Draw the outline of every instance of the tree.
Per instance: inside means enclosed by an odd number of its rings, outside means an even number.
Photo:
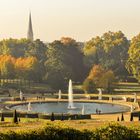
[[[133,121],[133,114],[131,112],[130,117],[130,121]]]
[[[74,79],[72,80],[76,82],[80,82],[83,80],[84,72],[83,56],[81,52],[77,46],[77,42],[74,40],[70,38],[62,38],[61,40],[55,41],[49,44],[47,51],[47,61],[45,62],[46,72],[46,77],[45,75],[46,80],[54,89],[58,89],[66,87],[67,83],[69,79]]]
[[[96,86],[98,86],[100,79],[102,76],[104,72],[104,70],[102,66],[100,65],[94,65],[90,71],[88,78],[89,79],[93,80],[93,82],[94,82]]]
[[[61,119],[61,121],[64,121],[64,117],[62,112]]]
[[[18,119],[16,110],[14,110],[13,115],[13,123],[18,123]]]
[[[130,47],[128,52],[129,56],[126,66],[128,71],[129,71],[130,74],[134,74],[133,75],[139,82],[140,80],[140,71],[139,73],[140,67],[140,34],[138,35],[131,40],[131,42]]]
[[[20,58],[16,59],[15,66],[16,72],[16,76],[19,78],[30,80],[37,81],[37,80],[41,80],[42,76],[42,73],[40,71],[39,63],[36,57],[29,57],[25,58]]]
[[[70,67],[68,67],[63,63],[64,57],[63,59],[64,55],[63,51],[64,47],[63,49],[62,44],[60,41],[57,41],[53,42],[53,43],[49,45],[47,53],[47,61],[45,62],[46,72],[45,78],[49,84],[50,84],[52,88],[57,89],[63,88],[65,85],[65,81],[69,79],[71,76],[70,71],[71,71]]]
[[[138,114],[138,121],[140,121],[140,111]]]
[[[32,80],[39,81],[43,80],[45,74],[45,70],[44,63],[46,60],[46,54],[47,48],[46,44],[45,44],[38,39],[34,41],[32,41],[25,39],[10,39],[12,38],[0,41],[0,53],[1,57],[0,68],[1,77],[4,78],[15,78],[15,74],[18,79],[20,77]],[[30,62],[30,70],[24,67],[28,62],[28,67]],[[14,73],[13,68],[14,70],[14,66],[17,68],[22,67],[21,68],[20,70],[18,69],[16,69],[16,74]],[[18,62],[13,61],[15,58],[17,61]],[[18,67],[18,65],[18,64],[21,66]],[[16,64],[16,66],[15,66],[15,62]],[[31,65],[32,63],[32,67]],[[18,71],[18,75],[17,73]]]
[[[112,85],[115,80],[115,76],[112,70],[106,70],[100,65],[94,65],[90,71],[90,72],[88,76],[83,85],[84,89],[91,90],[91,89],[94,90],[96,88],[103,88],[109,93],[110,93],[112,89]]]
[[[40,62],[40,60],[45,61],[46,59],[46,53],[45,55],[47,47],[46,46],[43,42],[38,39],[34,41],[31,41],[27,39],[11,39],[12,38],[0,41],[0,54],[3,55],[10,55],[16,58],[23,57],[28,57],[32,56],[36,57]]]
[[[25,57],[32,57],[30,56],[35,57],[36,57],[41,64],[42,64],[46,61],[47,57],[46,55],[47,49],[47,45],[43,43],[43,42],[38,39],[32,42],[29,42],[27,47],[26,48],[25,53]]]
[[[1,113],[1,122],[4,121],[4,115],[5,114]]]
[[[0,55],[0,74],[2,78],[13,78],[15,74],[14,68],[15,58],[11,57],[13,56],[7,55]]]
[[[62,39],[60,40],[63,45],[64,49],[64,62],[63,60],[64,64],[65,64],[70,67],[71,67],[72,72],[71,75],[72,75],[71,79],[72,79],[76,82],[80,82],[84,80],[85,73],[84,69],[85,69],[83,61],[83,53],[79,50],[78,46],[79,47],[78,41],[77,43],[74,39],[67,37],[62,37],[64,38],[60,38]]]
[[[51,117],[51,121],[54,121],[55,120],[54,115],[54,113],[52,111]]]
[[[93,81],[93,80],[86,78],[88,79],[85,79],[84,83],[83,81],[83,89],[85,92],[86,93],[90,93],[94,91],[95,91],[95,85]]]
[[[121,121],[124,121],[124,117],[123,112],[121,116]]]
[[[129,42],[125,36],[121,31],[117,31],[119,32],[109,32],[105,33],[100,37],[92,38],[90,41],[86,42],[84,49],[85,59],[86,64],[90,70],[93,65],[97,65],[100,64],[104,68],[107,70],[111,70],[117,75],[122,75],[120,76],[126,75],[128,74],[125,67],[126,59],[127,61],[128,56],[127,52],[129,47]]]
[[[99,86],[100,87],[104,88],[109,94],[112,90],[113,90],[112,85],[115,80],[115,76],[112,70],[107,70],[109,71],[104,72],[101,78],[100,77]]]
[[[39,73],[35,74],[40,76],[36,77],[34,78],[37,79],[39,81],[43,80],[43,78],[45,74],[45,70],[44,63],[46,60],[46,54],[47,48],[46,44],[45,44],[38,39],[34,41],[32,41],[25,39],[19,39],[21,40],[15,39],[8,39],[0,41],[0,55],[5,55],[13,57],[17,59],[18,58],[27,58],[25,57],[29,58],[33,57],[37,59],[39,65],[37,66],[39,67],[38,69]],[[6,74],[7,64],[6,66],[7,62],[4,70],[4,66],[3,65],[3,70]],[[10,66],[9,63],[8,66]]]

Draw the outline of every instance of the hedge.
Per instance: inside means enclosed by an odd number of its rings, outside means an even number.
[[[20,131],[21,130],[14,131],[0,132],[0,140],[139,140],[138,135],[139,137],[138,130],[137,130],[133,128],[129,128],[118,124],[113,124],[94,130],[91,131],[87,130],[80,131],[82,130],[77,130],[75,129],[62,126],[52,125],[46,125],[46,126],[41,128],[41,129],[26,131],[28,130],[24,130]]]

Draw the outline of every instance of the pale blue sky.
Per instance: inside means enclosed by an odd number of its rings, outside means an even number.
[[[140,33],[140,0],[0,0],[0,39],[12,37],[13,38],[21,38],[26,37],[28,22],[28,16],[30,9],[32,13],[33,27],[35,38],[39,38],[44,41],[52,41],[56,39],[60,39],[63,36],[69,36],[74,38],[79,41],[86,41],[97,35],[101,35],[105,32],[110,30],[115,31],[121,30],[125,33],[127,37],[131,38],[131,37]]]

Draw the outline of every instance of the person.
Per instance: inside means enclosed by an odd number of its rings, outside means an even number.
[[[96,107],[96,114],[98,114],[98,109]]]

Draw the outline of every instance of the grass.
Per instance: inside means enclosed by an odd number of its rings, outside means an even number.
[[[11,119],[7,118],[9,119],[6,119],[6,122],[1,122],[0,125],[0,131],[8,130],[17,131],[15,130],[19,129],[17,130],[34,129],[32,130],[42,128],[42,126],[48,125],[52,125],[68,127],[73,128],[78,130],[82,130],[86,129],[89,130],[93,130],[97,128],[104,127],[102,126],[107,126],[108,124],[117,123],[119,122],[117,122],[111,121],[113,122],[99,121],[100,122],[93,120],[79,120],[71,121],[73,120],[65,121],[56,121],[52,122],[47,120],[43,120],[39,119],[40,120],[34,119],[27,119],[21,118],[21,122],[17,124],[11,123]],[[138,129],[140,128],[140,124],[137,122],[120,122],[118,123],[124,126],[138,128]]]

